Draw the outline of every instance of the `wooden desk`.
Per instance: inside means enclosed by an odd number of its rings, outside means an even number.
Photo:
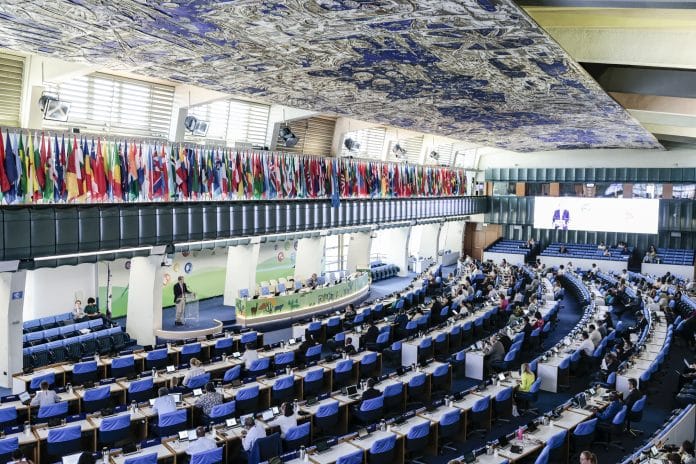
[[[321,453],[314,453],[309,455],[310,461],[316,464],[333,464],[341,457],[361,449],[348,442],[342,442]]]
[[[394,464],[403,464],[405,459],[404,454],[404,450],[403,437],[393,432],[377,430],[365,437],[361,439],[356,436],[350,440],[350,443],[356,447],[364,450],[364,462],[368,462],[368,458],[369,452],[372,446],[376,441],[393,436],[396,437],[395,451],[394,458],[392,462]]]
[[[127,459],[150,454],[156,451],[158,461],[177,457],[165,444],[159,444],[154,446],[142,449],[138,452],[127,455],[123,455],[122,453],[115,453],[110,455],[110,460],[112,464],[124,464]]]

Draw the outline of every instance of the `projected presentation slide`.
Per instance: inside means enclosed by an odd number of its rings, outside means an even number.
[[[534,227],[546,229],[576,230],[640,233],[656,234],[658,229],[658,222],[659,200],[655,199],[586,198],[564,197],[535,197],[534,212]]]

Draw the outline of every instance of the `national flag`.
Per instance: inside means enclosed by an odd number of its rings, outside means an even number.
[[[27,162],[27,158],[24,146],[23,139],[21,131],[18,135],[19,140],[18,145],[18,156],[16,161],[17,169],[19,176],[19,185],[17,191],[17,197],[19,200],[23,200],[27,192],[27,185],[28,181],[27,176],[29,168]]]
[[[62,139],[60,146],[59,146],[57,134],[54,139],[54,157],[53,168],[55,172],[54,181],[54,201],[64,201],[66,196],[65,181],[65,173],[64,169],[65,165],[65,153],[64,136]]]
[[[19,178],[19,173],[17,169],[17,158],[13,151],[9,133],[9,130],[7,133],[5,147],[5,171],[7,179],[11,187],[6,191],[4,191],[8,203],[15,202],[17,190],[16,185]]]
[[[6,171],[5,162],[6,158],[5,153],[5,147],[1,131],[0,132],[0,192],[3,194],[9,191],[11,187],[10,181],[8,179]]]
[[[103,150],[100,139],[97,139],[96,154],[96,160],[93,171],[98,198],[101,202],[105,198],[108,189],[107,184],[107,178],[106,171],[107,173],[106,158],[103,153]],[[108,147],[107,152],[108,154]]]
[[[67,161],[65,179],[67,195],[67,200],[72,201],[76,199],[80,196],[80,189],[78,185],[77,162],[76,163],[77,153],[76,146],[73,146],[72,142],[68,139]]]
[[[43,194],[44,200],[53,201],[55,198],[55,186],[57,174],[55,167],[55,161],[51,142],[50,135],[45,143],[45,153],[44,150],[44,136],[42,133],[42,157],[44,160],[41,166],[44,166],[45,178],[45,184]]]
[[[338,171],[339,169],[338,164],[338,160],[334,159],[333,162],[332,173],[331,171],[332,186],[331,201],[332,207],[337,208],[340,206],[340,197],[339,188]]]
[[[48,158],[44,134],[42,132],[41,137],[40,146],[37,152],[36,152],[38,156],[35,157],[35,161],[37,180],[40,189],[44,192],[43,196],[45,200],[47,198],[45,193],[46,183],[48,177],[47,166],[47,162]]]

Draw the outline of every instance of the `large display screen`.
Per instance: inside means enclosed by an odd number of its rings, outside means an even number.
[[[658,230],[659,200],[653,199],[590,198],[568,197],[535,197],[534,210],[534,227],[546,229],[577,230],[656,234]]]

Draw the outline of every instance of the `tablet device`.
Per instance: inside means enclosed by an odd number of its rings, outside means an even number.
[[[366,428],[362,428],[358,430],[358,438],[361,439],[362,439],[368,436],[368,432]]]
[[[197,388],[193,390],[193,395],[195,396],[199,396],[203,394],[202,390],[201,388]]]
[[[166,368],[166,372],[169,373],[173,373],[175,370],[175,366],[173,365],[168,365]]]
[[[289,344],[291,345],[296,343],[296,340],[294,338],[290,338],[288,341],[288,345]]]
[[[155,399],[153,398],[148,400],[150,401],[149,402],[150,406],[154,406],[155,404]]]
[[[179,430],[178,435],[179,440],[187,440],[188,438],[188,431],[180,431]]]
[[[18,395],[20,402],[24,403],[30,400],[31,399],[31,395],[28,392],[24,391]]]
[[[239,358],[241,357],[241,353],[239,352],[234,352],[233,354],[232,352],[232,357],[235,358]]]
[[[279,407],[277,406],[273,406],[271,409],[274,416],[280,414]]]
[[[499,373],[498,376],[498,380],[500,381],[504,381],[505,379],[505,374],[503,373]]]
[[[82,452],[65,456],[62,457],[62,464],[77,464],[82,454]]]
[[[175,393],[171,395],[173,396],[176,403],[180,403],[182,400],[182,394],[180,393]]]

